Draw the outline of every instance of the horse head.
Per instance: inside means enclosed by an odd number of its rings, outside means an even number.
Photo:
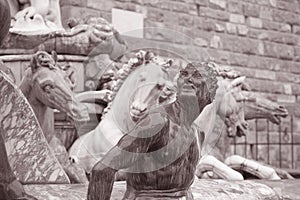
[[[248,124],[245,120],[244,106],[244,102],[246,98],[242,93],[242,89],[244,86],[245,77],[239,77],[232,80],[226,80],[222,81],[222,84],[224,84],[226,88],[226,91],[223,98],[223,103],[224,104],[220,105],[219,114],[224,117],[224,121],[227,127],[227,133],[229,137],[237,136],[241,136],[246,134],[248,126]]]
[[[49,54],[43,51],[38,51],[32,58],[30,65],[31,69],[31,74],[30,87],[31,89],[29,98],[31,102],[38,102],[44,104],[45,106],[65,112],[73,119],[79,121],[85,121],[89,119],[88,111],[87,108],[76,99],[73,92],[71,91],[70,87],[72,87],[72,80],[66,81],[70,75],[64,71],[58,66],[57,61],[57,57],[56,53]]]
[[[172,102],[175,98],[176,92],[175,86],[174,84],[165,71],[161,70],[161,66],[152,63],[148,64],[147,69],[150,69],[142,72],[137,75],[137,80],[136,85],[138,86],[133,93],[131,97],[130,104],[129,113],[132,120],[136,122],[148,115],[151,111],[164,104]]]
[[[280,124],[282,116],[284,118],[287,117],[288,113],[287,109],[283,106],[276,103],[266,98],[265,98],[261,95],[248,91],[242,91],[242,94],[247,97],[245,105],[245,118],[246,120],[257,119],[267,119],[276,124]]]

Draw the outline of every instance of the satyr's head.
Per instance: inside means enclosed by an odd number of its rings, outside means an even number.
[[[89,119],[88,111],[86,107],[81,103],[77,100],[74,94],[70,88],[70,83],[65,81],[66,79],[66,75],[57,64],[57,58],[56,53],[49,54],[43,51],[39,51],[33,55],[32,59],[30,64],[32,72],[32,76],[31,85],[32,89],[31,93],[30,98],[35,98],[39,102],[53,109],[57,109],[61,111],[66,112],[69,116],[75,120],[81,121],[85,121]]]
[[[185,68],[181,70],[177,79],[178,95],[180,95],[184,93],[193,93],[197,96],[199,105],[199,109],[202,110],[204,107],[212,102],[216,93],[217,87],[218,89],[217,83],[216,72],[213,68],[209,63],[190,63]]]

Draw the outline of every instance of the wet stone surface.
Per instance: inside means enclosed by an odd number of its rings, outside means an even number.
[[[250,181],[231,182],[222,180],[201,180],[197,179],[192,186],[192,190],[195,200],[201,199],[210,200],[239,200],[243,199],[252,200],[275,200],[279,199],[275,191],[266,185]],[[69,185],[31,185],[25,186],[26,191],[36,197],[40,200],[49,199],[72,200],[81,200],[86,199],[88,185]],[[125,192],[126,184],[125,182],[115,182],[111,198],[113,200],[121,200]]]
[[[4,133],[4,139],[10,164],[18,179],[22,182],[26,183],[30,182],[39,183],[70,183],[64,171],[51,151],[36,118],[33,113],[33,111],[29,104],[21,92],[17,87],[7,80],[7,78],[0,71],[0,125],[1,133]]]

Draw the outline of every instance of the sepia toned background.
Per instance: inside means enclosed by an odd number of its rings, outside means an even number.
[[[239,71],[246,76],[252,90],[262,94],[272,100],[280,103],[288,108],[290,115],[282,122],[281,126],[277,126],[264,120],[250,121],[251,132],[245,137],[236,140],[237,146],[232,145],[232,150],[238,154],[274,165],[278,167],[294,169],[300,169],[300,38],[300,0],[171,0],[152,0],[60,0],[63,26],[67,29],[71,17],[73,21],[79,22],[91,16],[101,16],[110,22],[119,21],[118,17],[134,15],[136,20],[126,26],[124,21],[126,32],[119,31],[124,34],[129,46],[154,46],[162,49],[175,48],[179,49],[180,56],[190,61],[211,59],[219,64],[227,65]],[[85,74],[84,56],[64,55],[63,59],[77,69],[78,84],[76,91],[84,91]],[[20,81],[28,64],[28,59],[26,55],[31,53],[24,51],[20,52],[16,51],[15,54],[24,54],[24,59],[16,61],[11,57],[4,60],[14,73],[18,82]],[[71,126],[57,120],[57,131],[73,131]],[[173,36],[174,31],[180,33],[191,39],[189,41]],[[130,31],[146,28],[134,36]],[[111,10],[130,11],[119,14]],[[122,28],[122,24],[116,24],[117,29]],[[147,29],[153,26],[160,29]],[[7,51],[0,51],[3,56]]]

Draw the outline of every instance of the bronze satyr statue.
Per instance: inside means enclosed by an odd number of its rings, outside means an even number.
[[[35,200],[36,198],[26,194],[24,189],[20,182],[17,180],[9,164],[4,139],[2,133],[0,133],[0,156],[1,160],[0,165],[0,200]],[[10,21],[10,15],[9,8],[8,4],[6,0],[0,0],[0,15],[2,22],[1,20],[0,37],[0,45],[8,32]]]
[[[116,146],[115,146],[93,167],[90,181],[88,189],[88,200],[106,200],[110,199],[116,172],[122,169],[126,171],[127,190],[123,199],[179,199],[184,198],[190,200],[194,199],[189,187],[193,183],[196,166],[198,162],[201,144],[204,136],[193,123],[193,122],[199,115],[206,105],[210,104],[213,100],[217,89],[217,81],[215,71],[206,64],[188,64],[186,68],[180,71],[177,81],[177,96],[174,102],[160,107],[140,120],[137,127],[123,136]]]

